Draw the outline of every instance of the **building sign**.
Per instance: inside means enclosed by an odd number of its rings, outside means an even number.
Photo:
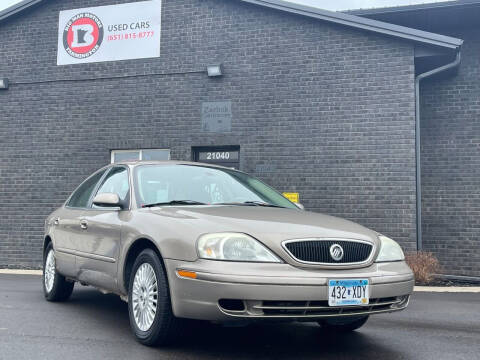
[[[202,103],[202,130],[208,132],[213,132],[222,133],[231,131],[232,115],[232,105],[231,101],[222,101],[220,102],[206,102]]]
[[[198,154],[198,161],[203,162],[238,162],[239,160],[239,150],[232,150],[228,151],[200,151]]]
[[[276,166],[273,164],[257,164],[255,168],[255,173],[272,173],[276,171]]]
[[[61,11],[59,17],[57,65],[62,65],[97,62],[159,57],[160,53],[161,25],[161,0],[141,2]]]
[[[285,197],[292,202],[297,203],[299,203],[300,199],[299,198],[299,193],[283,193],[284,198]]]

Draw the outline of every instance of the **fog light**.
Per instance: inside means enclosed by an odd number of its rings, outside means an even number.
[[[243,301],[244,300],[232,299],[220,299],[219,302],[220,307],[226,310],[231,311],[244,311],[245,309],[245,305]]]

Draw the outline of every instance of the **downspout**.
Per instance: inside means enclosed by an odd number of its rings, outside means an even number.
[[[415,138],[416,160],[416,218],[417,240],[417,251],[421,251],[423,248],[422,233],[422,200],[421,177],[421,136],[420,121],[421,117],[420,110],[420,82],[424,79],[439,73],[459,66],[461,61],[461,49],[460,46],[457,50],[456,59],[452,62],[418,75],[415,80],[416,104],[416,125]]]

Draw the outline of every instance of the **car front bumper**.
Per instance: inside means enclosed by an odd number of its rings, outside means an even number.
[[[358,316],[397,311],[405,309],[414,286],[413,274],[405,262],[375,263],[366,268],[342,270],[318,269],[304,269],[285,264],[241,263],[201,260],[190,262],[166,259],[165,262],[168,274],[173,311],[177,317],[211,321],[228,322],[237,320],[274,319],[309,320],[314,321],[321,318],[332,317]],[[342,307],[328,307],[328,279],[369,279],[369,289],[370,301],[369,305]],[[178,275],[178,269],[195,273],[196,279],[188,278]]]

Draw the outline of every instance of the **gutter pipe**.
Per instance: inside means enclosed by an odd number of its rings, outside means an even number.
[[[421,177],[421,136],[420,121],[421,117],[420,110],[420,82],[424,79],[453,68],[459,66],[461,62],[461,49],[460,46],[457,50],[456,59],[452,62],[418,75],[415,79],[416,105],[416,125],[415,138],[416,160],[416,218],[417,240],[417,251],[421,251],[423,249],[422,230],[422,200]]]

